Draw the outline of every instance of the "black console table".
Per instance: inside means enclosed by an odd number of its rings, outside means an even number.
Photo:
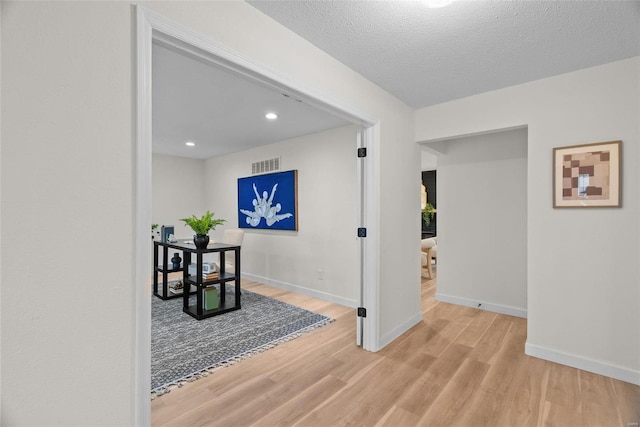
[[[191,240],[173,243],[167,242],[154,242],[154,274],[153,291],[154,295],[164,300],[183,296],[183,311],[199,320],[242,308],[241,307],[240,268],[240,246],[221,243],[213,243],[208,245],[206,249],[197,249]],[[211,280],[204,280],[202,268],[203,255],[207,253],[219,253],[219,267],[218,278]],[[168,282],[167,277],[168,273],[183,271],[183,294],[169,295]],[[219,301],[217,309],[206,310],[204,306],[204,296],[205,288],[219,285],[218,294]],[[181,251],[183,260],[180,268],[175,269],[168,265],[168,249],[175,249]],[[232,273],[225,271],[225,252],[232,252],[235,260],[235,269]],[[232,301],[227,301],[226,294],[226,283],[235,281],[235,295]],[[195,275],[189,275],[189,266],[192,262],[194,256],[196,268]],[[158,273],[163,274],[162,293],[158,290]],[[159,250],[162,246],[164,265],[159,265]],[[195,305],[189,303],[189,296],[195,294],[196,300]],[[195,291],[190,291],[193,284]]]
[[[199,320],[232,311],[241,309],[240,246],[221,243],[214,243],[208,245],[206,249],[198,249],[193,245],[183,245],[184,263],[184,269],[183,280],[185,288],[190,288],[193,284],[196,288],[196,305],[189,305],[189,295],[185,292],[183,295],[183,311],[186,313]],[[202,258],[204,253],[219,253],[219,277],[216,279],[204,281],[202,269]],[[205,289],[219,284],[219,305],[217,309],[205,310],[203,294]],[[235,262],[235,272],[225,272],[225,252],[234,252]],[[235,282],[235,296],[233,301],[227,301],[226,296],[226,283],[231,281]],[[195,255],[196,272],[195,276],[189,276],[188,267],[191,262],[192,255]]]

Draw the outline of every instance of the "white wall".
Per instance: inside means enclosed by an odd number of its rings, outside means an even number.
[[[157,154],[153,154],[152,175],[152,223],[159,223],[159,229],[163,225],[173,225],[175,230],[174,235],[180,239],[193,237],[193,231],[179,219],[189,217],[194,214],[201,216],[208,209],[205,197],[205,160],[193,159]]]
[[[193,159],[157,154],[153,154],[152,159],[152,224],[158,224],[158,230],[161,234],[163,225],[174,225],[174,236],[179,239],[191,238],[193,234],[192,228],[186,226],[180,219],[194,215],[201,216],[206,212],[205,185],[204,181],[205,161],[200,159]],[[164,264],[162,251],[159,251],[159,263]]]
[[[527,129],[521,129],[447,141],[446,154],[438,158],[438,282],[436,299],[475,307],[481,304],[481,308],[526,318],[527,271]]]
[[[124,3],[2,3],[2,206],[2,386],[2,425],[133,425],[134,338],[135,334],[133,267],[133,151],[132,7]]]
[[[359,285],[357,274],[357,209],[355,141],[356,128],[347,126],[208,160],[206,164],[206,184],[207,206],[216,211],[217,216],[227,219],[228,223],[211,233],[215,240],[221,240],[224,228],[238,228],[237,195],[237,179],[251,175],[251,162],[281,157],[281,171],[296,169],[298,173],[298,232],[286,231],[246,229],[242,250],[242,270],[244,277],[351,306],[357,306]]]
[[[638,118],[640,114],[639,101],[640,57],[629,59],[483,94],[423,109],[416,112],[416,140],[424,141],[528,125],[527,243],[528,321],[527,353],[640,384],[640,310],[639,263],[640,253],[638,172],[640,159]],[[622,169],[623,208],[583,209],[552,209],[552,147],[612,140],[623,140]]]
[[[369,229],[367,238],[379,237],[378,263],[380,290],[378,297],[380,306],[379,332],[381,348],[423,319],[420,304],[420,248],[421,210],[420,205],[421,181],[419,177],[420,163],[420,148],[412,139],[413,121],[408,119],[402,114],[397,114],[391,122],[384,122],[381,128],[383,144],[379,148],[379,153],[368,161],[376,161],[380,163],[378,176],[380,197],[378,216],[378,224]],[[412,142],[407,146],[402,142],[408,139]]]
[[[353,307],[357,306],[359,285],[356,229],[357,225],[356,127],[347,126],[204,161],[157,154],[153,154],[153,222],[162,225],[174,225],[177,239],[190,238],[194,233],[178,219],[195,214],[200,215],[207,210],[214,212],[216,217],[226,219],[226,223],[210,233],[213,240],[221,242],[225,228],[238,228],[237,199],[237,179],[251,175],[251,163],[275,157],[281,157],[282,170],[298,169],[298,218],[299,230],[295,232],[286,231],[246,229],[242,253],[242,274],[247,278]]]
[[[2,425],[135,425],[135,405],[147,396],[135,396],[136,326],[135,289],[148,283],[135,283],[134,226],[135,125],[134,52],[135,7],[126,2],[2,2],[2,202],[2,315]],[[419,181],[414,178],[419,168],[419,149],[413,142],[413,113],[407,106],[244,2],[151,2],[143,4],[259,64],[296,84],[379,120],[379,145],[371,148],[369,161],[376,163],[380,174],[374,184],[379,208],[378,221],[370,226],[380,247],[392,248],[381,263],[380,254],[375,250],[380,288],[379,304],[369,309],[379,316],[378,335],[382,343],[402,332],[419,318],[419,197]],[[24,262],[36,256],[41,269],[24,269]],[[44,301],[29,310],[27,302]],[[108,259],[108,271],[101,267]]]
[[[438,159],[437,155],[433,154],[433,153],[423,149],[421,153],[421,171],[432,171],[437,169]]]
[[[0,244],[0,319],[2,319],[2,304],[1,300],[2,278],[2,245]],[[2,332],[1,321],[0,324],[0,384],[2,384]],[[0,424],[2,419],[2,388],[0,385]],[[0,166],[2,163],[2,134],[0,131]],[[2,22],[2,17],[3,11],[2,2],[0,2],[0,22]],[[0,105],[2,105],[2,90],[0,90]],[[0,125],[2,122],[2,110],[0,107]],[[0,190],[2,187],[2,175],[0,172]],[[0,224],[2,224],[2,209],[0,209]],[[2,241],[2,228],[0,225],[0,242]],[[0,65],[2,62],[2,49],[0,49]],[[0,33],[0,46],[2,46],[2,41],[1,30]],[[2,72],[0,68],[0,82]],[[0,200],[0,208],[2,202]],[[0,194],[1,196],[1,189]]]

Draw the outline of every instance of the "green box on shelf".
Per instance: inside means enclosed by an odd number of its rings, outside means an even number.
[[[205,296],[204,300],[205,310],[213,310],[219,308],[219,304],[218,291],[216,287],[209,287],[204,290],[204,296]]]

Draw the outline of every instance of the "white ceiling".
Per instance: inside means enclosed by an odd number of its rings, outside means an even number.
[[[640,1],[458,1],[444,8],[430,9],[421,1],[379,1],[357,0],[279,1],[248,1],[252,5],[413,107],[418,108],[629,57],[640,55]],[[154,152],[172,155],[205,159],[340,126],[347,122],[250,81],[158,45],[153,46],[153,118]],[[281,116],[276,122],[266,121],[264,113],[274,110]],[[187,148],[184,144],[188,139],[197,143],[195,148]]]
[[[618,60],[640,54],[640,1],[485,1],[458,1],[442,8],[428,8],[424,1],[352,1],[336,0],[314,1],[248,1],[252,5],[413,107],[419,108],[546,77]]]
[[[152,100],[153,152],[167,155],[203,159],[220,156],[349,124],[348,122],[293,98],[221,69],[168,47],[154,44],[152,53],[153,83]],[[268,112],[276,112],[279,116],[276,121],[267,120],[264,115]],[[195,147],[186,147],[186,141],[195,142]]]

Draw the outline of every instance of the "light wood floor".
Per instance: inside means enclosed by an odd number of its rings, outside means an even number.
[[[370,353],[355,347],[355,314],[353,309],[250,282],[243,285],[245,289],[264,294],[335,318],[332,324],[175,390],[152,401],[152,422],[154,426],[397,426],[570,426],[637,427],[640,420],[640,387],[524,355],[527,320],[435,301],[435,279],[422,282],[422,304],[424,320],[380,352]]]

